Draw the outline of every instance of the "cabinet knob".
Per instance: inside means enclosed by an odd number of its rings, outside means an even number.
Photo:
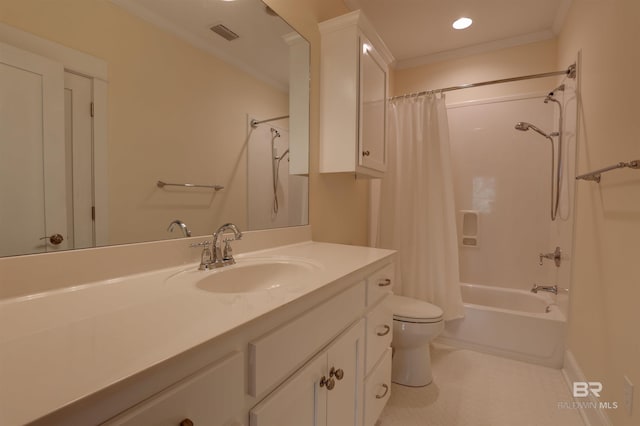
[[[370,155],[370,151],[368,150],[362,152],[362,156],[368,156]]]
[[[384,392],[380,395],[377,394],[376,397],[376,399],[380,399],[384,398],[387,394],[389,390],[389,386],[385,384],[382,384],[383,389],[384,387]]]
[[[384,331],[380,332],[377,332],[376,335],[381,337],[386,335],[390,332],[391,328],[387,325],[385,325],[387,324],[383,325]]]
[[[333,367],[332,367],[329,374],[331,378],[332,377],[335,377],[338,381],[343,379],[344,375],[344,371],[341,369],[336,369]]]
[[[327,390],[331,391],[335,386],[335,381],[331,376],[328,380],[324,375],[321,379],[320,383],[320,387],[326,386]]]
[[[190,419],[188,418],[186,418],[180,422],[179,426],[194,426],[194,422]]]
[[[382,279],[378,282],[378,286],[380,287],[384,287],[392,285],[391,284],[391,279],[389,278],[385,278],[387,279]]]
[[[57,245],[61,244],[64,240],[63,236],[61,234],[57,234],[57,233],[50,236],[41,237],[40,240],[47,239],[48,239],[51,244],[53,245]]]

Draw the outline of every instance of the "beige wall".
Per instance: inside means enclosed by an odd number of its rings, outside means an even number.
[[[623,402],[623,375],[627,375],[636,386],[633,417],[628,416],[624,408],[607,412],[615,426],[640,425],[640,340],[638,331],[640,290],[637,268],[640,251],[640,172],[627,169],[603,174],[601,184],[583,181],[578,183],[575,246],[568,345],[589,381],[603,381],[604,391],[601,400]],[[582,50],[582,65],[580,69],[581,103],[579,110],[579,174],[615,163],[640,158],[640,113],[638,71],[640,67],[640,50],[636,47],[640,37],[640,2],[621,0],[600,1],[574,0],[559,40],[559,61],[563,62]]]
[[[0,17],[7,24],[106,61],[108,68],[108,141],[109,243],[118,243],[155,240],[181,235],[166,233],[166,227],[173,218],[185,220],[195,235],[209,234],[219,224],[231,221],[246,230],[246,114],[250,113],[260,117],[279,116],[288,110],[288,94],[259,81],[234,67],[133,16],[106,0],[67,0],[63,2],[44,1],[2,0]],[[161,190],[154,185],[158,179],[170,182],[186,182],[224,185],[226,190],[216,193],[210,190]]]

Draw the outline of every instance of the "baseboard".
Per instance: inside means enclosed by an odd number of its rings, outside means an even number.
[[[588,397],[580,398],[580,404],[577,408],[584,422],[585,426],[613,426],[604,409],[600,409],[599,400],[591,394]],[[588,381],[570,350],[565,350],[564,365],[562,372],[564,378],[569,388],[570,392],[573,392],[573,382],[584,382]]]

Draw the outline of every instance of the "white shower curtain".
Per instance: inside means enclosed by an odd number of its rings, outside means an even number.
[[[464,313],[460,290],[456,222],[447,114],[444,96],[428,95],[397,100],[390,104],[390,134],[388,150],[388,167],[381,185],[377,241],[379,247],[399,250],[396,293],[424,300],[443,308],[445,320],[464,317]]]

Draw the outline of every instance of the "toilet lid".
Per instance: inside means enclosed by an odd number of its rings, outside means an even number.
[[[411,322],[436,322],[442,319],[443,311],[440,307],[421,300],[403,296],[391,295],[390,305],[393,313],[396,320]]]

